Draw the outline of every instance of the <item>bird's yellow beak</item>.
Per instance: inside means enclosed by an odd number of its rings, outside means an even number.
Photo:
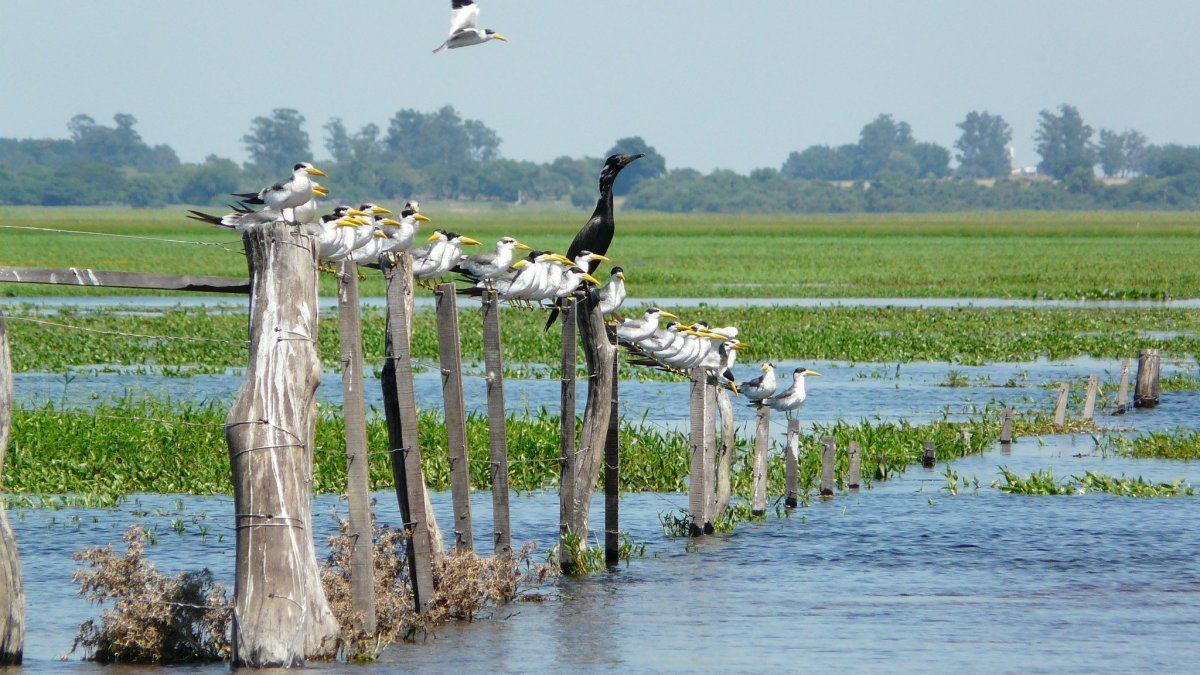
[[[736,384],[732,383],[729,383],[729,386],[735,395],[740,395],[740,392]]]
[[[600,285],[600,282],[595,277],[585,272],[582,276],[584,280],[594,285]]]
[[[813,376],[817,377],[822,376],[822,374],[818,372],[809,370],[805,372],[806,376]]]
[[[398,227],[402,225],[402,223],[394,219],[390,218],[386,218],[381,220],[380,219],[380,224],[393,226]]]
[[[325,196],[328,194],[328,190],[322,186],[318,185],[314,185],[313,190],[314,193],[321,196]]]
[[[506,37],[500,34],[496,33],[492,35],[493,39],[499,40],[507,43],[510,41]]]
[[[356,209],[349,209],[346,213],[351,216],[370,217],[368,213]]]
[[[625,276],[623,272],[618,272],[615,276],[623,281],[625,280]]]
[[[430,218],[421,214],[415,214],[413,217],[414,220],[421,222],[432,222]]]
[[[733,349],[738,350],[744,349],[745,348],[749,346],[748,343],[740,342],[733,346]]]
[[[376,206],[372,209],[375,214],[382,215],[392,214],[393,212],[390,210],[380,206]]]
[[[344,227],[356,227],[361,224],[359,223],[356,218],[350,217],[345,217],[335,222],[336,225]]]
[[[431,243],[437,241],[440,237],[439,233],[435,232],[428,237],[426,241]]]
[[[529,264],[527,260],[523,259],[518,261],[512,265],[513,268],[519,270],[525,268]]]
[[[665,317],[670,318],[677,319],[679,318],[675,315],[671,313],[665,311],[661,311],[660,314],[661,317]]]
[[[465,245],[480,245],[481,242],[465,236],[460,238],[460,242]]]
[[[762,364],[762,365],[760,369],[764,372],[767,372],[768,370],[768,366],[766,363]]]
[[[611,261],[611,258],[608,257],[603,255],[598,254],[594,254],[592,255],[593,259],[604,261]]]
[[[305,170],[308,175],[325,177],[327,174],[316,167],[312,167]]]
[[[388,235],[383,232],[379,230],[376,230],[373,234],[374,237],[379,238],[388,238]]]
[[[565,265],[573,265],[574,261],[571,260],[565,256],[557,253],[554,253],[547,259],[559,262]]]
[[[514,243],[514,248],[527,251],[533,251],[532,247],[520,242]]]

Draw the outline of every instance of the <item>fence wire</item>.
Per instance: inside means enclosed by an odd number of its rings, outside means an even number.
[[[189,240],[180,240],[138,235],[131,235],[103,232],[71,230],[30,226],[0,225],[4,229],[35,231],[64,234],[96,236],[157,242],[212,247],[218,248],[228,252],[245,256],[245,250],[229,248],[230,245],[234,245],[239,242],[205,242]]]

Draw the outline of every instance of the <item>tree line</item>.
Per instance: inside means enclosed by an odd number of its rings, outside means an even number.
[[[601,157],[562,157],[541,164],[502,157],[500,135],[479,120],[465,119],[450,105],[431,112],[399,110],[383,126],[372,123],[352,131],[337,117],[323,125],[323,164],[336,174],[336,198],[349,201],[411,198],[511,202],[568,202],[584,208],[594,204],[596,173],[606,154],[643,152],[648,156],[623,172],[615,190],[633,208],[680,212],[779,212],[934,211],[990,209],[1200,208],[1200,146],[1152,145],[1141,132],[1101,129],[1098,134],[1072,105],[1041,111],[1035,138],[1040,159],[1037,177],[1012,172],[1010,149],[1013,129],[1001,116],[984,111],[970,111],[958,125],[960,135],[952,149],[915,138],[910,124],[883,113],[863,126],[856,143],[812,146],[789,154],[779,168],[759,168],[746,175],[720,170],[706,175],[689,168],[667,170],[665,158],[639,136],[620,139]],[[242,164],[213,155],[198,163],[181,162],[171,146],[147,144],[139,135],[133,115],[117,114],[110,127],[82,114],[70,119],[64,139],[0,139],[0,204],[48,206],[122,204],[144,207],[178,203],[209,205],[226,202],[230,193],[250,191],[286,175],[297,158],[311,159],[315,154],[304,116],[294,109],[279,109],[253,119],[241,140],[250,158]],[[1127,179],[1111,186],[1097,178],[1097,168],[1106,176]]]

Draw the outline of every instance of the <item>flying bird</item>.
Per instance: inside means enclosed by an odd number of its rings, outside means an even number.
[[[491,29],[480,29],[477,25],[480,8],[471,0],[451,0],[452,15],[451,26],[448,39],[432,53],[437,54],[449,49],[455,49],[484,43],[493,40],[508,42],[507,38]]]

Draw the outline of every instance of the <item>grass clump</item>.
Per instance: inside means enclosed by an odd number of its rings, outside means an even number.
[[[189,572],[171,576],[159,572],[143,553],[148,535],[141,526],[134,526],[123,535],[127,550],[121,556],[112,547],[94,548],[74,554],[75,559],[87,563],[88,567],[77,570],[73,576],[81,596],[94,603],[112,602],[98,621],[90,619],[81,625],[72,651],[82,648],[87,659],[103,662],[152,663],[166,664],[229,660],[231,653],[232,606],[223,585],[215,582],[210,571]]]
[[[1184,460],[1200,460],[1200,431],[1179,428],[1167,431],[1154,431],[1134,437],[1118,436],[1108,436],[1102,446],[1103,451],[1123,456],[1138,458],[1154,458]]]
[[[1195,489],[1183,481],[1162,482],[1156,483],[1141,477],[1114,476],[1088,471],[1081,477],[1076,475],[1061,481],[1056,480],[1051,470],[1036,471],[1025,477],[1020,476],[1001,466],[1004,483],[995,482],[992,486],[1006,493],[1032,495],[1083,495],[1089,493],[1101,493],[1129,497],[1166,497],[1195,496]]]

